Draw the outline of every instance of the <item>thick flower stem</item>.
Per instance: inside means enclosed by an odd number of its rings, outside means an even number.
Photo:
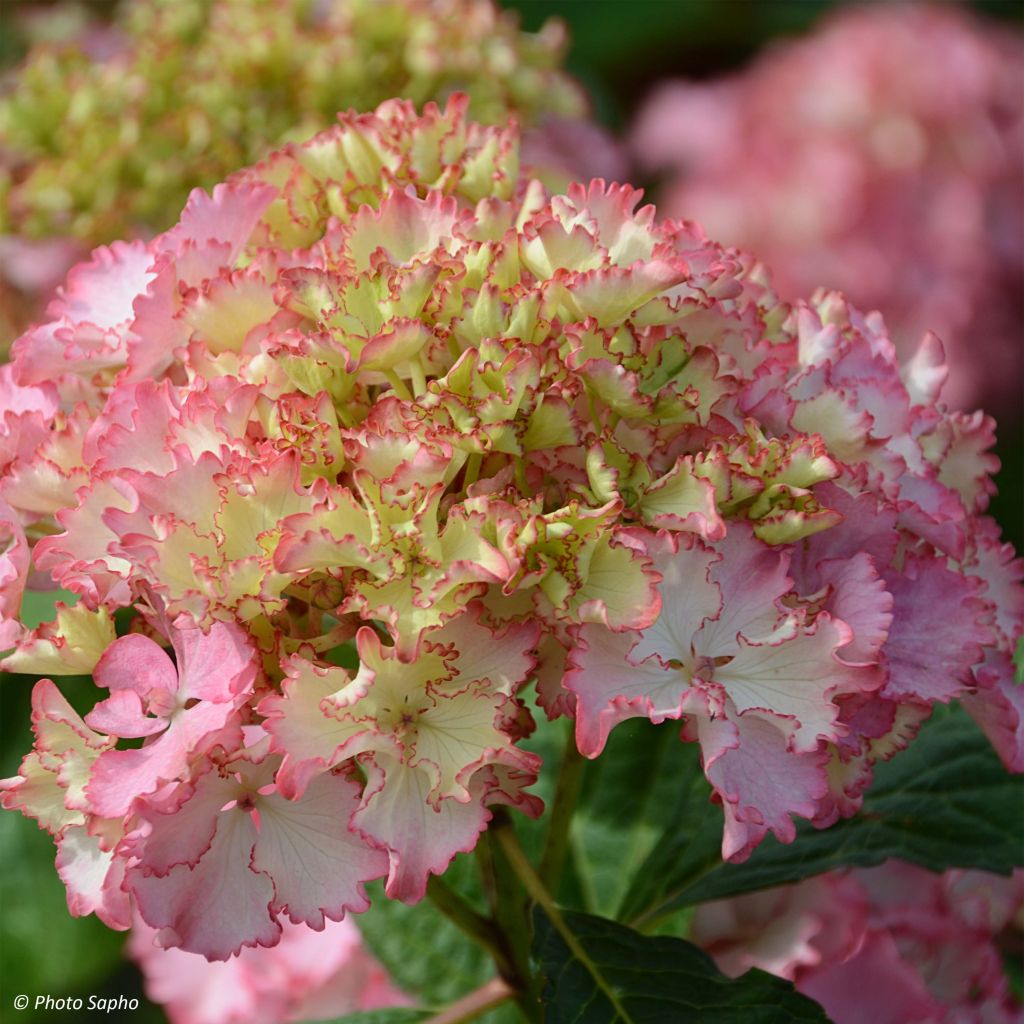
[[[516,977],[514,968],[502,941],[501,935],[492,920],[483,916],[471,907],[467,901],[452,889],[439,876],[432,876],[428,883],[427,894],[434,906],[475,942],[485,947],[491,955],[503,977],[512,978]]]
[[[482,836],[476,848],[474,855],[480,879],[481,885],[494,917],[497,918],[498,894],[498,885],[494,860],[493,846],[486,831]]]
[[[493,825],[484,834],[477,848],[477,856],[481,866],[481,872],[487,881],[485,885],[493,899],[494,920],[502,935],[514,963],[514,977],[510,978],[516,990],[516,1004],[527,1021],[538,1022],[542,1019],[538,980],[533,975],[530,963],[532,935],[529,913],[530,902],[503,850],[494,839],[496,825],[508,821],[502,808],[495,808]]]
[[[588,954],[564,920],[552,897],[523,850],[510,820],[504,816],[499,819],[496,814],[496,821],[492,829],[496,835],[498,844],[516,875],[534,902],[539,905],[567,945],[574,958],[589,972],[621,1020],[630,1020],[629,1016],[615,992],[609,987]]]
[[[549,891],[557,892],[567,854],[574,810],[581,789],[586,761],[576,746],[572,732],[566,738],[553,800],[549,827],[539,869],[540,879]]]

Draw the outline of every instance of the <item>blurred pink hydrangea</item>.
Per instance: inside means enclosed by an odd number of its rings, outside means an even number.
[[[638,165],[667,175],[659,200],[666,213],[698,219],[712,237],[748,249],[766,262],[784,299],[807,295],[820,286],[843,290],[861,309],[882,310],[901,355],[909,354],[926,327],[943,338],[951,371],[945,398],[956,409],[983,403],[989,411],[1017,413],[1024,346],[1020,328],[1024,291],[1024,43],[1015,29],[990,27],[952,4],[911,5],[871,3],[844,8],[808,37],[772,48],[743,73],[710,83],[670,82],[658,87],[639,114],[630,145]]]
[[[210,962],[201,956],[176,949],[164,949],[155,943],[155,932],[139,919],[135,921],[127,950],[143,972],[147,997],[163,1006],[172,1024],[279,1024],[326,1019],[368,1010],[408,1005],[411,1001],[394,987],[385,970],[364,947],[358,928],[350,920],[328,921],[321,932],[302,925],[286,924],[276,947],[247,947],[235,958],[225,962]]]
[[[1024,936],[1024,871],[1007,878],[980,871],[953,870],[939,875],[912,864],[893,860],[879,867],[826,874],[789,886],[699,905],[693,920],[691,938],[713,955],[722,971],[736,977],[754,966],[794,981],[798,989],[821,1004],[835,1024],[1020,1024],[1024,1011],[1008,985],[1003,959],[1016,953]]]

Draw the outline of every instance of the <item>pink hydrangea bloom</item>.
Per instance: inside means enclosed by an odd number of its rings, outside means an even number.
[[[724,972],[734,977],[755,966],[794,981],[798,989],[818,1001],[836,1024],[857,1024],[868,1019],[886,1024],[938,1024],[951,1021],[981,1024],[1015,1024],[1024,1012],[1007,985],[1001,945],[1012,946],[1012,935],[1024,926],[1024,871],[1007,878],[978,871],[953,870],[940,875],[901,861],[890,861],[881,867],[823,875],[794,885],[698,906],[692,926],[692,939],[710,952]]]
[[[14,539],[2,567],[21,586],[44,574],[79,598],[38,629],[22,631],[13,606],[0,608],[17,645],[4,664],[40,674],[91,670],[103,695],[82,720],[47,678],[35,686],[35,744],[3,798],[53,833],[72,909],[127,928],[135,911],[165,946],[219,961],[280,943],[289,923],[317,928],[368,908],[365,882],[384,877],[386,896],[415,903],[458,852],[472,850],[499,805],[537,816],[540,758],[521,744],[533,732],[532,699],[551,717],[574,716],[579,749],[596,757],[616,723],[633,716],[682,722],[724,812],[723,855],[744,859],[769,831],[789,842],[799,816],[822,826],[857,812],[877,761],[905,747],[935,704],[964,698],[1009,767],[1021,767],[1022,728],[1002,710],[1016,699],[1009,658],[1020,629],[1019,568],[984,514],[992,487],[992,421],[948,411],[939,398],[946,370],[934,336],[901,365],[879,315],[864,316],[835,292],[789,306],[774,295],[764,269],[685,222],[659,221],[635,189],[598,180],[555,196],[519,173],[516,127],[473,124],[459,94],[443,109],[391,100],[191,196],[177,225],[151,241],[110,245],[73,270],[47,321],[16,341],[6,381],[25,411],[4,421],[12,441],[0,488]],[[110,619],[124,608],[132,630],[115,639]]]
[[[396,989],[383,968],[363,946],[359,931],[350,920],[328,921],[321,932],[302,925],[285,924],[279,944],[271,948],[247,948],[228,962],[211,962],[199,955],[156,945],[154,931],[141,921],[134,922],[128,950],[143,972],[148,998],[164,1007],[172,1024],[282,1024],[339,1017],[356,1012],[409,1004],[409,999]]]
[[[984,24],[954,4],[874,4],[853,5],[831,16],[808,37],[770,49],[744,72],[712,83],[669,82],[656,89],[641,112],[632,134],[633,157],[650,171],[668,172],[661,201],[671,215],[697,218],[714,238],[749,249],[767,262],[784,298],[807,295],[821,285],[842,290],[862,308],[882,310],[901,355],[909,356],[925,328],[944,338],[952,372],[945,397],[954,407],[969,408],[982,401],[990,410],[1015,416],[1022,363],[1019,327],[1024,269],[1024,50],[1018,32]]]

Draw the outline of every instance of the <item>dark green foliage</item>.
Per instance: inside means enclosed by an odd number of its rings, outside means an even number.
[[[567,943],[540,909],[533,914],[536,932],[534,953],[547,982],[544,990],[545,1024],[785,1024],[801,1022],[827,1024],[828,1018],[817,1004],[796,992],[791,983],[755,969],[733,980],[719,972],[708,955],[692,944],[676,938],[644,936],[620,924],[589,915],[566,912],[563,918],[591,962],[585,963],[571,953]]]

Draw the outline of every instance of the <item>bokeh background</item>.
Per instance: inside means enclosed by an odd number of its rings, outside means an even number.
[[[567,64],[592,97],[595,117],[613,132],[623,133],[654,85],[667,78],[709,79],[741,69],[774,41],[808,32],[823,16],[841,4],[834,0],[505,0],[504,5],[519,12],[523,28],[534,31],[553,15],[567,22],[572,39]],[[137,970],[120,956],[123,939],[92,918],[72,920],[66,909],[64,889],[53,868],[53,845],[48,836],[18,814],[0,815],[0,1021],[15,1016],[10,1004],[16,994],[128,996],[140,999],[141,1009],[123,1017],[139,1024],[165,1020],[162,1010],[146,1002]],[[1024,492],[1024,446],[1020,409],[1003,424],[997,452],[1003,463],[992,511],[1019,552],[1024,546],[1024,520],[1021,497]],[[10,675],[0,676],[0,778],[13,774],[32,741],[28,730],[30,678]],[[0,0],[0,71],[15,67],[29,42],[18,27],[26,13],[33,15],[37,31],[61,31],[69,23],[66,5],[33,0]],[[1024,24],[1024,4],[1018,0],[977,0],[969,5],[979,16],[1020,29]],[[27,1010],[15,1015],[18,1021],[72,1020],[68,1013]],[[110,17],[116,8],[113,0],[96,0],[79,6],[95,16]],[[49,617],[47,608],[26,609],[27,624]],[[93,694],[69,680],[64,692],[81,691],[89,707]],[[634,175],[634,184],[655,188],[659,182]]]

